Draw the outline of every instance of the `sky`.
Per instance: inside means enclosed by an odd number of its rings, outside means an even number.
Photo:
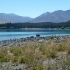
[[[5,13],[9,14],[12,13],[22,16],[26,16],[34,18],[44,13],[48,12],[52,12],[58,10],[65,10],[63,11],[68,10],[70,9],[70,0],[0,0],[0,13]]]

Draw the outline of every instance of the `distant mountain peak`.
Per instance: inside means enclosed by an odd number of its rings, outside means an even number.
[[[44,13],[45,16],[51,13],[49,12]]]
[[[56,10],[58,11],[53,11],[56,12],[63,12],[63,10]]]
[[[38,22],[57,22],[55,23],[62,22],[68,22],[66,21],[70,20],[70,10],[62,11],[64,10],[59,10],[55,11],[50,13],[51,12],[47,12],[37,17],[30,22],[35,22],[33,23]]]

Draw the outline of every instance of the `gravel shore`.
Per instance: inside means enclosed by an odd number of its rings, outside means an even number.
[[[39,43],[45,40],[54,39],[57,41],[55,42],[59,42],[58,38],[59,39],[60,37],[63,41],[65,37],[68,37],[66,36],[51,36],[45,37],[35,36],[37,37],[32,36],[30,37],[17,39],[13,39],[0,41],[0,47],[10,47],[14,45],[16,45],[20,46],[24,44],[24,43],[33,42],[38,42]]]

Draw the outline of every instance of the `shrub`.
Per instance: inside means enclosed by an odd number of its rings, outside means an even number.
[[[50,58],[55,58],[56,56],[56,52],[57,51],[51,50],[47,52],[47,57]]]
[[[59,51],[65,51],[66,49],[66,47],[64,43],[60,43],[62,44],[59,44],[56,50]]]
[[[34,61],[34,57],[25,55],[26,56],[20,56],[18,60],[20,64],[21,63],[24,63],[29,64],[33,62]]]
[[[12,59],[12,63],[14,63],[18,62],[19,57],[16,57],[16,56]]]
[[[38,66],[28,68],[28,70],[44,70],[43,65],[36,65]]]
[[[9,62],[10,60],[6,55],[5,57],[1,59],[1,62]]]
[[[1,52],[0,53],[0,59],[3,58],[4,58],[5,54]]]
[[[20,49],[17,47],[12,47],[10,50],[11,54],[12,52],[14,56],[17,56],[21,54],[22,53],[21,49]]]
[[[69,55],[66,61],[66,64],[69,68],[70,66],[70,57]]]
[[[68,53],[70,56],[70,46],[68,49]]]
[[[25,57],[24,56],[20,56],[19,59],[19,63],[25,63]]]

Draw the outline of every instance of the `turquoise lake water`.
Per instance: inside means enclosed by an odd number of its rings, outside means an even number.
[[[0,40],[5,40],[12,39],[16,38],[16,39],[29,37],[32,36],[36,36],[36,34],[40,34],[40,36],[50,36],[54,35],[59,36],[66,35],[70,35],[70,29],[67,30],[63,29],[65,30],[52,29],[40,29],[34,30],[30,29],[28,30],[16,29],[18,30],[15,29],[13,30],[0,30]]]

